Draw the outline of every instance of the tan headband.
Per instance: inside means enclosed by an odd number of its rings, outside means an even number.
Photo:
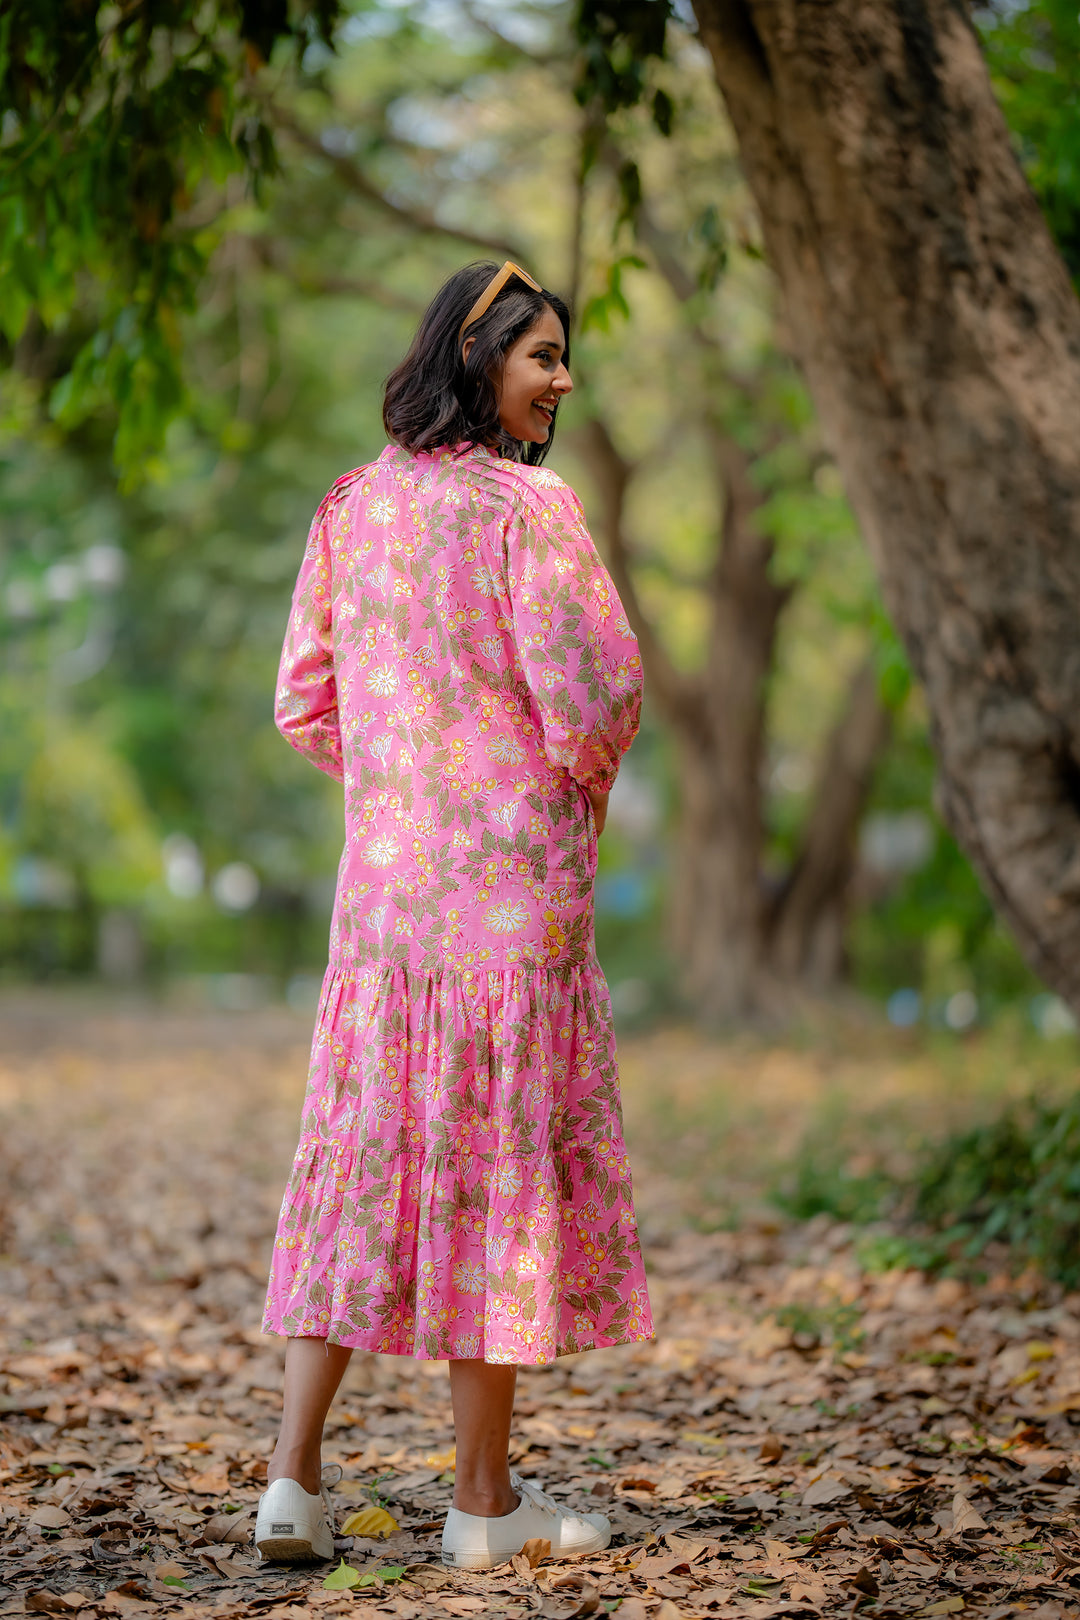
[[[467,328],[484,314],[510,278],[516,275],[532,289],[539,292],[543,291],[542,286],[517,265],[511,261],[507,260],[487,285],[466,316],[459,329],[458,339],[459,344]]]

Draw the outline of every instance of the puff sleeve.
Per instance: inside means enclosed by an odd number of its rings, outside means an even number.
[[[581,787],[601,794],[612,787],[621,759],[638,730],[642,692],[642,671],[638,645],[612,581],[590,537],[578,499],[560,479],[552,490],[534,490],[516,504],[505,530],[507,571],[515,640],[525,677],[541,719],[546,757],[554,765],[564,767]]]
[[[320,507],[313,522],[294,591],[277,683],[275,713],[276,724],[285,740],[338,782],[344,778],[332,630],[332,575],[329,532],[334,507],[332,490]]]

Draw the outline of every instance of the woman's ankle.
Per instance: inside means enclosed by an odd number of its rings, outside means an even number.
[[[515,1510],[520,1500],[511,1488],[508,1480],[496,1484],[456,1481],[453,1497],[453,1505],[457,1510],[475,1516],[493,1518],[506,1516]]]
[[[295,1481],[310,1494],[318,1494],[321,1483],[321,1458],[298,1452],[276,1449],[269,1460],[267,1467],[267,1484],[273,1483],[277,1478],[287,1478]]]

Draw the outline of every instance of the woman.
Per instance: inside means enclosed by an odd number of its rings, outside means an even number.
[[[331,1557],[334,1520],[319,1468],[322,1425],[353,1349],[449,1360],[456,1444],[455,1492],[442,1539],[445,1563],[490,1568],[541,1535],[563,1554],[605,1547],[611,1530],[602,1514],[572,1515],[508,1469],[508,1446],[517,1366],[652,1335],[623,1140],[610,998],[594,952],[592,890],[609,789],[638,724],[642,680],[636,642],[569,487],[542,466],[561,399],[571,390],[567,307],[510,263],[472,265],[451,276],[427,310],[408,355],[388,380],[383,417],[391,443],[375,462],[339,479],[316,513],[294,597],[278,685],[277,722],[285,738],[345,786],[346,831],[299,1148],[278,1226],[264,1328],[287,1337],[282,1425],[259,1510],[255,1540],[264,1559]]]

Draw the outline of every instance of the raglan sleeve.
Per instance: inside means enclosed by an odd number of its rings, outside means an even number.
[[[344,778],[332,628],[333,579],[329,536],[337,505],[333,489],[322,503],[311,526],[304,555],[295,586],[278,675],[275,710],[275,722],[284,739],[320,769],[339,782]]]
[[[514,635],[525,678],[540,714],[546,758],[554,765],[564,767],[581,787],[601,794],[612,787],[621,759],[638,730],[642,695],[642,670],[638,645],[612,581],[592,541],[578,499],[562,481],[553,490],[537,490],[515,504],[505,530],[508,580]]]

